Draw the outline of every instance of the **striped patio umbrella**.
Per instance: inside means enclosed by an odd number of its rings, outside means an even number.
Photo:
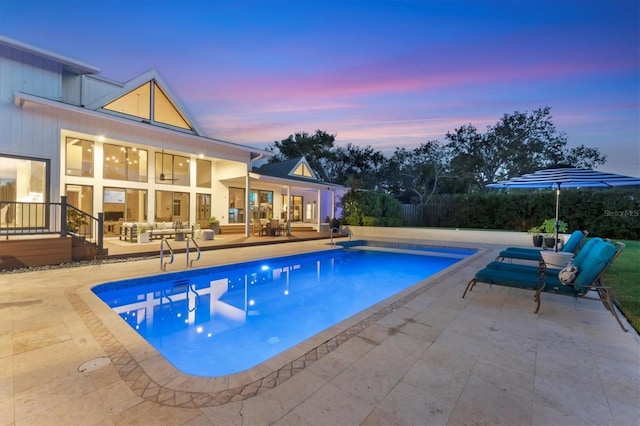
[[[577,188],[596,187],[605,188],[640,185],[640,178],[604,172],[588,169],[570,167],[557,167],[544,169],[507,180],[486,185],[487,187],[500,188],[550,188],[556,190],[556,203],[555,218],[556,224],[555,230],[556,243],[558,238],[559,218],[559,202],[561,189],[566,188]],[[558,250],[557,242],[554,250]]]

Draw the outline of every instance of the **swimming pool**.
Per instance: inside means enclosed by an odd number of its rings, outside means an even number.
[[[373,245],[361,242],[350,248],[173,273],[103,284],[93,287],[93,292],[116,312],[170,362],[184,373],[202,376],[221,376],[247,370],[351,316],[452,265],[473,252],[469,250],[434,248],[421,252],[414,248]]]

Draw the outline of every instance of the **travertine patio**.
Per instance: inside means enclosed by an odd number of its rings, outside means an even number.
[[[625,334],[600,303],[544,294],[540,314],[533,314],[532,292],[479,284],[465,300],[460,297],[473,273],[494,258],[501,245],[475,244],[480,253],[245,373],[216,379],[189,376],[178,372],[90,292],[92,285],[123,278],[161,273],[158,258],[125,262],[0,275],[0,423],[6,425],[175,424],[305,424],[328,425],[390,424],[637,425],[640,418],[640,340],[633,330]],[[204,251],[199,266],[213,265],[331,248],[326,240]],[[109,357],[108,365],[80,373],[79,366],[102,357]],[[185,268],[182,257],[166,269],[174,271]]]

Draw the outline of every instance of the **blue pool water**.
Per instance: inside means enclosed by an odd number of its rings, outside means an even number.
[[[473,251],[434,249],[416,255],[405,252],[420,253],[412,248],[369,246],[367,250],[344,249],[173,273],[103,284],[93,288],[94,292],[177,368],[185,373],[203,376],[221,376],[249,369],[343,320],[454,264]]]

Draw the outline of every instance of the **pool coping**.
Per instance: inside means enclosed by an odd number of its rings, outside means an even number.
[[[248,399],[272,389],[305,369],[378,321],[424,293],[463,268],[477,257],[482,255],[488,250],[481,247],[473,247],[476,252],[451,266],[344,320],[293,347],[246,371],[219,377],[196,376],[181,372],[175,367],[92,292],[91,288],[100,283],[89,284],[65,291],[65,296],[112,363],[120,377],[138,397],[166,406],[192,408],[218,406],[231,402]],[[441,247],[461,248],[455,243]],[[474,244],[466,244],[466,249]]]

